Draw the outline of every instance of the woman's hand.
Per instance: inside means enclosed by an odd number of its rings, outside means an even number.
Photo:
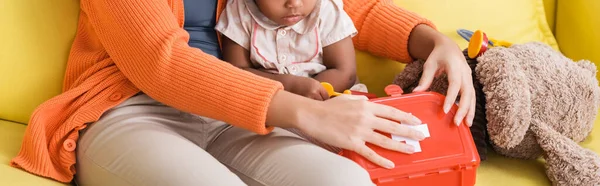
[[[405,153],[414,153],[414,149],[412,146],[396,141],[377,132],[375,130],[419,140],[425,139],[423,134],[398,123],[399,122],[410,124],[421,124],[420,120],[412,115],[388,106],[374,103],[367,101],[366,97],[342,95],[324,102],[321,106],[323,110],[314,113],[314,117],[307,117],[304,125],[299,126],[299,129],[319,140],[331,145],[356,152],[373,162],[381,166],[388,168],[393,168],[395,163],[382,157],[366,145],[366,142],[388,149]]]
[[[430,86],[434,78],[442,73],[446,73],[449,84],[443,109],[447,114],[460,92],[459,108],[455,116],[454,121],[457,126],[464,120],[468,126],[471,126],[474,117],[476,100],[471,71],[462,52],[455,42],[430,27],[421,24],[414,29],[409,40],[409,50],[414,57],[422,59],[426,59],[423,69],[423,73],[418,86],[413,91],[418,92],[427,90]]]
[[[423,134],[408,127],[399,124],[399,122],[410,124],[421,124],[420,120],[414,116],[391,107],[370,102],[363,96],[342,95],[325,101],[315,101],[291,94],[284,91],[279,91],[270,104],[269,112],[267,116],[267,123],[275,126],[296,128],[308,135],[318,140],[331,145],[356,152],[373,162],[383,167],[390,168],[394,168],[394,163],[389,160],[382,157],[366,145],[366,142],[388,149],[405,153],[413,153],[415,148],[404,143],[396,141],[377,132],[379,131],[418,140],[424,139]]]

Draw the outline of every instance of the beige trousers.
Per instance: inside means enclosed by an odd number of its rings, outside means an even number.
[[[182,112],[158,102],[143,94],[139,94],[105,113],[100,120],[84,129],[77,148],[76,181],[79,185],[108,185],[112,186],[123,185],[154,185],[177,186],[202,185],[235,186],[239,185],[308,186],[335,186],[372,185],[368,173],[354,162],[322,148],[287,130],[276,128],[272,133],[262,136],[240,128],[234,127],[219,121]]]

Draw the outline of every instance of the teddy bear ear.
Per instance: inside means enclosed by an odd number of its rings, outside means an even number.
[[[520,64],[521,60],[507,49],[495,49],[487,52],[478,58],[478,64],[475,70],[476,75],[480,83],[482,84],[486,102],[486,118],[488,121],[488,133],[491,141],[498,147],[505,149],[510,149],[520,144],[529,128],[531,119],[531,97],[528,84],[528,78],[521,68]]]

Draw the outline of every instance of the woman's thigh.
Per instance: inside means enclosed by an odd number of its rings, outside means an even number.
[[[137,107],[132,107],[123,114],[116,114],[112,113],[88,127],[79,140],[77,150],[76,179],[79,185],[191,185],[245,185],[235,174],[195,143],[181,135],[180,128],[172,126],[181,126],[179,112],[173,109],[156,107],[150,112],[136,112]]]
[[[362,186],[373,185],[367,172],[357,164],[343,157],[319,147],[284,129],[277,128],[271,133],[267,135],[261,136],[240,128],[234,127],[221,134],[214,142],[208,145],[207,151],[237,174],[247,185],[258,185],[291,186],[296,185],[303,186],[310,185],[319,186],[323,185],[330,186]]]

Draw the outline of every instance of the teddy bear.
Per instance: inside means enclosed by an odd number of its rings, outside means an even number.
[[[573,61],[547,45],[539,42],[530,42],[506,47],[492,47],[474,59],[469,58],[465,49],[464,54],[471,69],[476,95],[476,113],[471,132],[480,156],[484,161],[488,144],[499,154],[512,158],[533,159],[541,157],[545,158],[546,174],[553,185],[600,185],[600,156],[592,151],[581,147],[577,143],[584,140],[591,132],[600,102],[600,90],[596,76],[596,66],[588,60]],[[402,72],[397,75],[393,83],[398,85],[409,94],[418,84],[425,61],[418,60],[408,64]],[[429,91],[445,94],[448,87],[447,77],[443,74],[435,78]]]

